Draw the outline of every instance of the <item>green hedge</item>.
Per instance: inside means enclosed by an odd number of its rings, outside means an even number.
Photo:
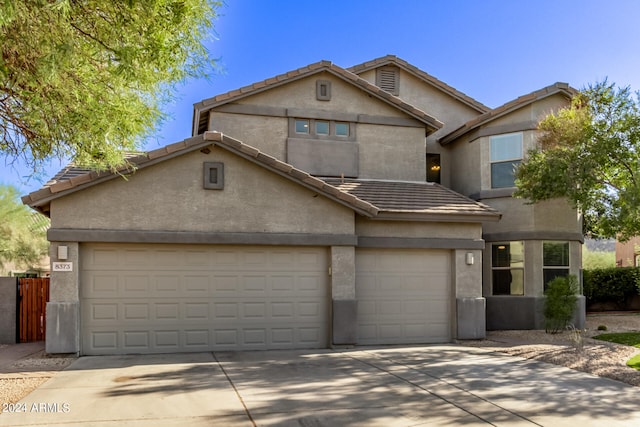
[[[623,306],[628,298],[639,294],[640,286],[640,268],[631,267],[619,268],[613,268],[586,270],[583,271],[583,291],[588,303],[586,304],[613,302],[619,305]]]

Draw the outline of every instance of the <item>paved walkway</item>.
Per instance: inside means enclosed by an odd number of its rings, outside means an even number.
[[[637,404],[638,388],[560,367],[489,352],[483,349],[449,345],[435,345],[409,348],[360,348],[348,351],[274,351],[264,352],[179,354],[144,356],[82,357],[25,398],[14,412],[0,415],[0,425],[99,426],[284,426],[572,426],[640,426],[640,410]]]

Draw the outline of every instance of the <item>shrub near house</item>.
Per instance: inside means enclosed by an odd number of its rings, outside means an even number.
[[[583,274],[584,288],[584,294],[587,300],[587,310],[592,311],[623,310],[636,310],[640,309],[640,269],[633,267],[617,268],[613,267],[604,269],[584,270]]]

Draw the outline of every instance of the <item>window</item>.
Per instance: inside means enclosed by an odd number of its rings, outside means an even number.
[[[377,69],[376,74],[376,85],[385,91],[397,96],[399,95],[399,75],[400,73],[398,67],[385,67]]]
[[[349,136],[349,123],[339,122],[340,123],[335,123],[335,135],[338,136]]]
[[[329,135],[330,123],[327,121],[315,121],[316,133],[318,135]]]
[[[514,186],[514,171],[520,163],[522,159],[522,133],[509,134],[494,136],[490,138],[491,183],[491,188],[506,188]]]
[[[493,295],[524,295],[524,246],[523,242],[514,241],[516,242],[492,243],[492,275]]]
[[[204,170],[204,182],[203,184],[205,189],[224,189],[224,164],[220,162],[205,162],[203,170]]]
[[[297,118],[293,120],[293,129],[290,128],[290,133],[293,133],[295,137],[300,137],[304,136],[312,138],[323,138],[327,139],[344,138],[350,140],[354,138],[352,125],[354,123],[346,122],[342,122],[330,120],[310,119],[305,119]]]
[[[295,133],[300,134],[309,134],[310,130],[309,124],[309,120],[297,119],[295,121]]]
[[[543,243],[543,278],[545,291],[550,281],[557,277],[563,277],[569,275],[569,242],[562,242],[548,241]]]
[[[440,154],[426,154],[427,170],[427,182],[434,182],[439,184],[441,182],[440,177],[441,166],[440,161]]]

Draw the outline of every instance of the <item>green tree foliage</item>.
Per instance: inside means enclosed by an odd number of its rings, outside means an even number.
[[[45,234],[49,224],[49,219],[42,215],[32,211],[21,203],[19,199],[18,190],[13,186],[0,185],[0,268],[7,263],[13,263],[18,268],[30,269],[40,261],[48,252],[49,245]]]
[[[538,126],[541,131],[539,148],[532,150],[516,172],[517,197],[529,199],[532,203],[558,197],[565,197],[584,214],[586,234],[598,237],[615,237],[626,239],[640,233],[640,99],[627,88],[617,88],[605,81],[589,87],[576,95],[570,106],[546,117]]]
[[[176,84],[192,77],[206,77],[213,71],[214,61],[203,43],[209,36],[219,3],[212,0],[20,0],[0,0],[0,155],[10,158],[22,157],[35,168],[43,160],[54,156],[71,158],[77,163],[98,168],[111,168],[124,163],[124,151],[134,151],[151,134],[163,117],[161,106],[172,98]]]
[[[565,277],[557,277],[549,283],[545,292],[545,297],[543,313],[545,318],[545,329],[547,333],[555,334],[566,328],[570,323],[573,317],[576,307],[578,287],[578,282],[577,277],[573,275]]]

